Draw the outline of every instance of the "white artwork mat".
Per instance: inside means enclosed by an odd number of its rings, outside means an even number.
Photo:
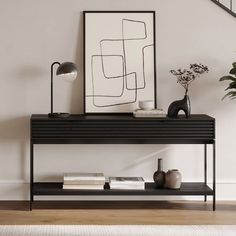
[[[85,51],[85,56],[84,60],[85,66],[85,113],[115,113],[132,112],[138,108],[138,101],[151,100],[155,101],[156,97],[155,92],[155,41],[155,23],[154,21],[155,17],[154,12],[84,12],[84,21],[85,33],[84,37]]]

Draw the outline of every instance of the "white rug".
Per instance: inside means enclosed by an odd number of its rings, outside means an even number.
[[[231,226],[223,225],[183,225],[185,226],[179,225],[177,226],[171,225],[109,225],[46,225],[2,225],[0,228],[0,236],[236,236],[236,225]]]

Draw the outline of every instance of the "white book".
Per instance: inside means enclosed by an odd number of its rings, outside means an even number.
[[[134,117],[139,118],[162,118],[166,117],[166,114],[145,114],[133,113]]]
[[[105,178],[103,173],[65,173],[64,176],[63,180],[66,181],[104,181],[105,183]]]
[[[138,109],[134,111],[134,113],[143,114],[164,114],[164,113],[163,109],[158,109],[146,110]]]
[[[145,110],[138,109],[133,112],[134,117],[141,118],[145,117],[149,118],[162,117],[166,117],[166,114],[163,113],[165,112],[161,109]]]
[[[118,184],[122,185],[122,184],[126,185],[124,184],[134,185],[140,183],[144,183],[144,179],[141,177],[109,177],[109,183],[112,184]]]
[[[143,178],[141,177],[110,177],[109,180],[110,189],[118,189],[123,190],[121,189],[128,190],[144,190],[145,188],[145,183]]]
[[[127,187],[125,186],[130,187],[137,187],[144,186],[144,182],[137,184],[131,184],[123,183],[125,184],[113,183],[108,184],[113,187],[113,186],[116,187]]]
[[[119,186],[110,186],[110,189],[125,190],[145,190],[145,185],[136,187],[132,186],[121,186],[123,187]]]
[[[105,178],[104,180],[64,180],[64,182],[63,183],[67,185],[67,184],[72,185],[101,185],[103,184],[104,186],[105,182]]]
[[[77,185],[67,184],[63,184],[63,189],[72,189],[87,190],[85,189],[90,190],[90,189],[93,190],[102,190],[104,189],[104,185],[95,185],[97,184],[89,185]]]

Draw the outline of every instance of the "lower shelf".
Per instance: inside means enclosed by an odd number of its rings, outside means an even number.
[[[187,182],[182,183],[181,188],[177,190],[165,189],[159,189],[155,188],[155,184],[151,182],[145,183],[145,190],[114,190],[109,189],[107,182],[104,190],[68,190],[62,189],[62,183],[56,182],[35,182],[33,185],[33,195],[213,195],[214,193],[212,189],[208,186],[203,183],[199,182]]]

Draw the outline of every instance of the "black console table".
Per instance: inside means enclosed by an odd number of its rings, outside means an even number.
[[[135,118],[131,115],[104,115],[72,115],[68,118],[64,119],[58,118],[50,118],[46,115],[32,115],[31,119],[30,156],[30,210],[32,210],[32,205],[34,200],[34,196],[39,195],[203,195],[206,202],[208,195],[213,196],[213,210],[215,210],[216,169],[215,132],[215,119],[206,115],[193,115],[188,118],[181,116],[177,118]],[[54,182],[34,182],[34,145],[39,144],[204,144],[204,180],[201,182],[194,182],[182,183],[181,189],[177,190],[161,189],[156,189],[154,183],[150,182],[145,184],[145,190],[110,190],[106,183],[104,190],[68,190],[62,189],[62,183]],[[207,144],[213,145],[213,183],[211,189],[207,184]]]

